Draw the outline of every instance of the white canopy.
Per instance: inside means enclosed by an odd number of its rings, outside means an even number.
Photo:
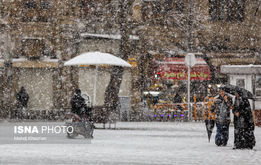
[[[93,105],[97,104],[96,103],[96,88],[98,73],[98,66],[101,65],[110,65],[126,67],[132,67],[129,63],[120,58],[115,56],[108,53],[94,52],[87,52],[73,58],[64,63],[65,66],[70,66],[74,65],[78,66],[85,65],[94,65],[96,66],[95,73],[94,87],[93,96]]]
[[[69,60],[64,64],[65,66],[76,65],[112,65],[116,66],[131,67],[131,65],[122,59],[113,55],[109,54],[110,53],[92,52],[86,52],[88,53],[84,53]]]

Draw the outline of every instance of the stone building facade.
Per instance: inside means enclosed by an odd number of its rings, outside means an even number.
[[[70,0],[66,1],[60,0],[56,1],[50,0],[16,0],[12,1],[1,1],[0,8],[1,41],[0,66],[0,71],[1,89],[0,93],[1,99],[1,116],[8,116],[12,110],[16,108],[16,102],[15,95],[23,85],[30,96],[28,109],[40,111],[62,110],[70,108],[70,99],[76,88],[80,88],[92,98],[93,92],[93,67],[82,68],[72,67],[64,67],[63,63],[75,56],[87,51],[97,51],[113,53],[117,56],[118,54],[119,41],[114,39],[94,38],[92,37],[88,39],[81,37],[81,33],[86,32],[86,28],[89,32],[102,32],[103,26],[110,26],[100,24],[102,19],[100,17],[104,9],[103,7],[109,4],[105,1]],[[110,67],[104,67],[99,73],[97,98],[97,106],[103,105],[104,99],[104,93],[109,77]],[[131,79],[130,74],[130,70],[126,69],[123,76],[124,80],[120,92],[120,96],[130,96],[130,85]],[[97,16],[92,19],[86,19],[92,15]],[[92,24],[92,28],[88,29],[88,24]]]
[[[260,23],[261,23],[260,18],[260,1],[256,0],[233,0],[229,1],[209,0],[167,0],[163,1],[157,0],[143,0],[138,9],[136,6],[136,11],[141,14],[137,20],[145,26],[140,28],[140,32],[144,39],[150,42],[145,45],[156,54],[165,54],[164,57],[170,50],[177,53],[181,50],[185,52],[200,52],[206,55],[209,60],[209,64],[214,66],[214,70],[219,70],[219,66],[225,64],[256,64],[260,62]]]
[[[260,64],[261,45],[260,38],[261,31],[260,26],[260,5],[260,1],[256,0],[230,0],[226,1],[220,0],[136,0],[136,5],[133,9],[134,21],[137,25],[134,30],[140,38],[141,50],[140,58],[146,61],[148,65],[144,65],[143,73],[144,77],[150,78],[155,69],[151,67],[153,60],[162,60],[166,57],[183,57],[189,52],[193,52],[197,54],[196,56],[205,60],[210,67],[211,75],[211,80],[204,85],[224,83],[228,81],[227,75],[220,72],[220,66],[225,65],[237,65]],[[149,80],[142,82],[146,85],[151,83]]]

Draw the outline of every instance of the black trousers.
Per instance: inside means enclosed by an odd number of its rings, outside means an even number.
[[[255,142],[254,130],[252,130],[249,128],[235,128],[234,133],[234,142],[235,148],[240,149],[253,149],[254,145],[255,147],[256,140]]]

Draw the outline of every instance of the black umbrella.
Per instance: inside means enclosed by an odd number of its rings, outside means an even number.
[[[215,119],[213,117],[214,114],[210,113],[210,109],[208,109],[206,113],[206,116],[204,117],[207,117],[203,119],[205,119],[205,123],[208,137],[209,143],[210,141],[210,140],[215,124]],[[213,103],[213,98],[208,98],[208,105],[210,102],[211,106],[214,102]],[[216,99],[215,103],[217,101]]]
[[[210,139],[214,128],[215,122],[215,120],[209,119],[211,120],[208,119],[206,121],[205,119],[206,130],[207,128],[208,139],[210,143]]]
[[[247,99],[251,99],[254,100],[254,95],[249,91],[245,89],[234,85],[229,84],[225,85],[219,88],[230,94],[235,95],[236,92],[242,95],[240,96]]]

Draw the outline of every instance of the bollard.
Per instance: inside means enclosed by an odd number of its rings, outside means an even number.
[[[176,121],[177,119],[177,110],[173,111],[173,120]]]
[[[188,110],[185,110],[184,113],[183,121],[186,122],[188,122]]]
[[[181,111],[180,114],[180,121],[184,121],[184,111]]]

